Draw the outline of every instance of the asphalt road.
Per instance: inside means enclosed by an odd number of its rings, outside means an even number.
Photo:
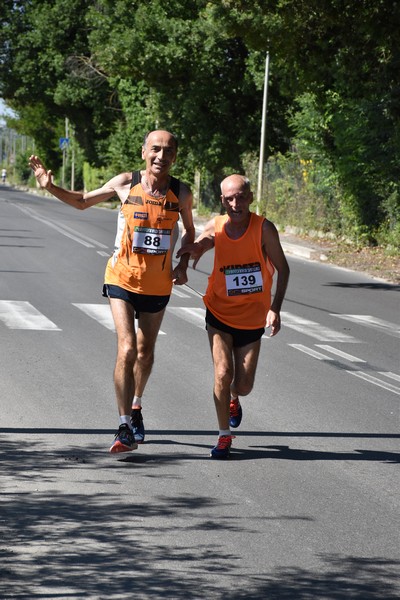
[[[400,389],[398,288],[359,274],[289,256],[291,279],[282,317],[283,329],[277,337],[263,339],[255,390],[242,402],[244,414],[229,461],[211,461],[209,451],[216,441],[217,429],[212,399],[212,371],[201,300],[211,268],[212,254],[204,255],[196,271],[189,270],[189,286],[175,288],[157,341],[156,363],[144,397],[146,443],[127,456],[113,457],[107,452],[118,424],[112,381],[116,344],[107,302],[101,295],[104,268],[115,238],[116,212],[95,208],[80,212],[53,200],[4,188],[0,186],[0,443],[1,468],[0,525],[0,597],[20,599],[131,598],[207,599],[386,600],[399,599],[399,411]]]

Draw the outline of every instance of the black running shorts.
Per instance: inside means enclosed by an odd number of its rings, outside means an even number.
[[[170,297],[169,295],[165,296],[149,295],[135,293],[115,285],[104,284],[102,294],[104,297],[121,299],[132,304],[135,310],[135,315],[138,319],[141,312],[152,313],[157,313],[164,309],[168,304]]]
[[[233,328],[221,322],[207,309],[206,312],[206,329],[208,330],[207,324],[208,325],[223,332],[231,335],[233,339],[233,347],[241,347],[257,341],[262,337],[265,332],[265,328],[263,328],[248,330]]]

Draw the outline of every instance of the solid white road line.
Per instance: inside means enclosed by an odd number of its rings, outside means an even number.
[[[98,247],[106,249],[108,247],[101,243],[86,236],[83,236],[79,233],[69,227],[68,226],[53,222],[48,219],[46,219],[41,216],[32,209],[25,206],[20,205],[16,204],[15,206],[20,210],[34,219],[39,221],[44,224],[54,229],[63,235],[75,241],[88,248]]]

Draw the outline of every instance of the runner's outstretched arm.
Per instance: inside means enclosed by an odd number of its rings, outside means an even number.
[[[198,262],[203,254],[214,247],[215,228],[214,219],[213,217],[206,225],[204,230],[193,243],[189,243],[182,246],[180,250],[178,251],[176,256],[178,257],[185,253],[187,253],[190,257],[190,259],[194,260],[193,265],[193,269],[195,269]]]
[[[115,189],[120,183],[121,175],[114,177],[102,187],[90,192],[84,193],[75,191],[67,190],[53,183],[53,175],[51,170],[47,170],[41,160],[38,156],[32,155],[29,159],[29,164],[41,188],[45,189],[60,200],[78,209],[83,210],[111,198],[117,194]]]

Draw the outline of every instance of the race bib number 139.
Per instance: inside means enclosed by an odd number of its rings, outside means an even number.
[[[225,271],[226,289],[228,297],[237,295],[258,293],[263,291],[263,283],[260,265],[246,268],[230,269]]]

